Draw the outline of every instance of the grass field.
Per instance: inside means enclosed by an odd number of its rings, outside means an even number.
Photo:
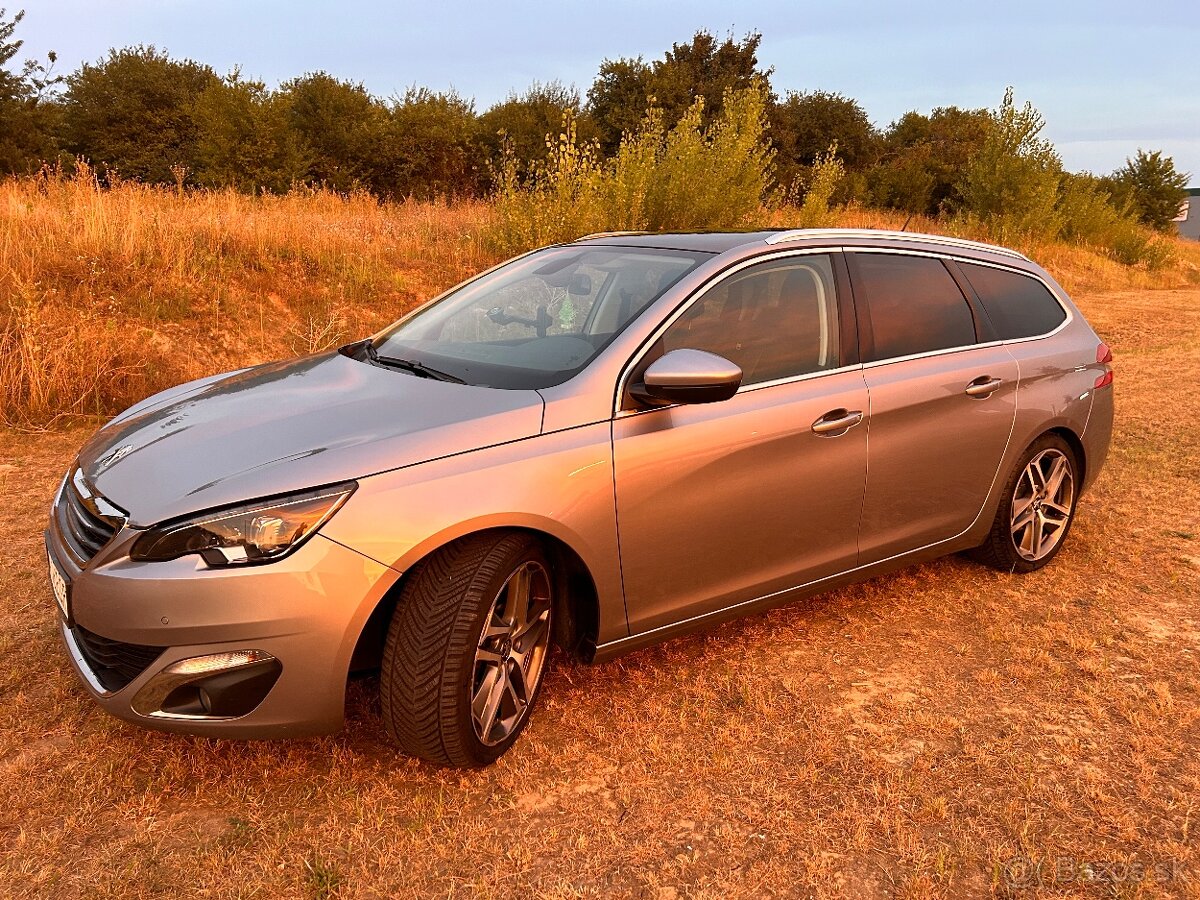
[[[152,392],[191,379],[258,362],[324,349],[373,332],[420,302],[509,255],[497,236],[495,207],[487,203],[380,203],[371,196],[299,191],[283,196],[248,197],[231,192],[177,191],[128,183],[102,191],[84,169],[77,177],[0,180],[0,424],[23,429],[57,426],[88,415],[111,415]],[[1042,263],[1072,292],[1200,284],[1200,244],[1160,238],[1164,263],[1154,270],[1122,265],[1098,249],[1056,243],[1019,246]],[[837,211],[831,225],[938,231],[956,225],[885,212],[854,209]],[[786,207],[762,211],[752,226],[792,227],[797,210]]]
[[[1029,577],[1007,576],[951,557],[591,668],[556,661],[531,726],[513,752],[486,771],[448,772],[396,756],[382,733],[372,681],[351,684],[348,727],[334,738],[237,745],[145,732],[104,716],[90,702],[65,661],[48,592],[40,531],[55,483],[96,422],[34,433],[0,429],[0,693],[0,897],[374,897],[1081,896],[1200,896],[1200,429],[1200,289],[1144,289],[1153,278],[1072,250],[1048,248],[1048,262],[1116,353],[1117,425],[1107,470],[1082,503],[1068,545],[1050,568]],[[355,298],[380,291],[362,315],[381,318],[488,257],[471,239],[435,258],[418,257],[420,227],[452,235],[448,218],[362,207],[360,227],[398,229],[389,241],[366,231],[360,281],[344,273],[352,238],[324,258],[315,253],[320,214],[295,225],[296,257],[288,262],[286,240],[254,250],[252,226],[232,224],[224,251],[277,260],[274,270],[239,269],[215,309],[250,330],[254,284],[273,289],[301,340],[300,302],[279,291],[310,285],[318,309],[339,277]],[[178,341],[228,330],[145,309],[145,283],[177,277],[128,264],[117,277],[113,255],[86,296],[89,305],[109,289],[126,322]],[[291,350],[282,328],[265,350],[245,332],[189,365],[220,365],[243,353]],[[30,296],[76,284],[81,270],[40,268],[25,275]],[[44,252],[69,267],[85,265],[49,238]],[[218,284],[200,265],[178,284]],[[0,250],[10,267],[26,249],[9,240]],[[487,211],[455,211],[464,227]],[[219,217],[219,197],[209,197],[205,214]],[[398,287],[380,281],[394,262]]]
[[[461,775],[395,756],[382,734],[371,682],[352,685],[347,729],[328,739],[242,745],[148,733],[106,717],[88,701],[63,657],[46,588],[40,527],[53,487],[86,431],[0,436],[0,531],[7,551],[0,566],[0,894],[17,897],[763,896],[1007,896],[1015,891],[1009,860],[1040,864],[1045,896],[1195,896],[1200,894],[1200,719],[1200,439],[1195,384],[1200,378],[1200,291],[1181,290],[1086,295],[1079,302],[1117,352],[1118,419],[1113,454],[1095,490],[1083,498],[1069,544],[1050,568],[1028,577],[1002,575],[952,557],[592,668],[555,665],[533,723],[516,749],[493,768]]]

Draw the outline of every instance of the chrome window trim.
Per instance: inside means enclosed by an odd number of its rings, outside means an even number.
[[[839,239],[843,241],[853,241],[871,238],[909,241],[984,251],[1020,259],[1029,260],[1024,254],[1006,247],[955,237],[917,232],[865,229],[796,229],[780,232],[765,239],[765,244],[774,245],[788,241],[807,239]]]
[[[714,288],[745,269],[761,263],[816,254],[831,256],[844,250],[840,247],[812,247],[787,249],[748,257],[719,272],[684,299],[676,309],[659,323],[624,364],[619,376],[613,402],[613,418],[646,413],[670,408],[679,404],[645,409],[622,410],[621,401],[626,392],[629,376],[663,333],[667,330],[688,310]],[[739,387],[737,394],[749,391],[861,368],[860,363],[849,366],[804,373],[794,376]],[[839,311],[842,298],[838,297]]]
[[[1005,342],[998,340],[986,342],[964,345],[897,357],[891,357],[862,364],[863,369],[869,369],[894,364],[970,351],[979,349],[1003,346]]]
[[[844,252],[917,256],[949,260],[959,264],[977,264],[1032,278],[1042,284],[1066,315],[1064,321],[1051,331],[1035,336],[963,345],[899,357],[893,357],[864,363],[864,367],[870,367],[983,347],[1020,343],[1052,337],[1070,325],[1074,318],[1072,310],[1046,281],[1035,273],[992,262],[984,262],[934,250],[916,250],[896,248],[878,248],[850,246],[843,248]]]

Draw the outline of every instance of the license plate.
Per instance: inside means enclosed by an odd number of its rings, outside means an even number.
[[[63,618],[69,621],[70,617],[69,610],[69,586],[67,580],[60,571],[53,558],[48,555],[49,577],[55,600],[62,614]]]

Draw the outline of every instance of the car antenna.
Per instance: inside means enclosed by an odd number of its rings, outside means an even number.
[[[900,231],[901,232],[905,232],[909,223],[910,223],[912,218],[911,212],[906,219]]]

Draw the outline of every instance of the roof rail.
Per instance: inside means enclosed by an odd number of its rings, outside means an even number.
[[[633,236],[646,235],[652,232],[637,230],[627,230],[625,231],[611,231],[592,233],[573,239],[570,243],[593,239],[612,237]]]
[[[1027,257],[1015,250],[985,243],[952,237],[915,232],[903,232],[890,230],[830,228],[832,229],[798,229],[781,231],[766,238],[766,244],[776,244],[796,240],[812,238],[866,239],[870,238],[911,240],[924,243],[968,249],[975,249],[1027,260]]]

